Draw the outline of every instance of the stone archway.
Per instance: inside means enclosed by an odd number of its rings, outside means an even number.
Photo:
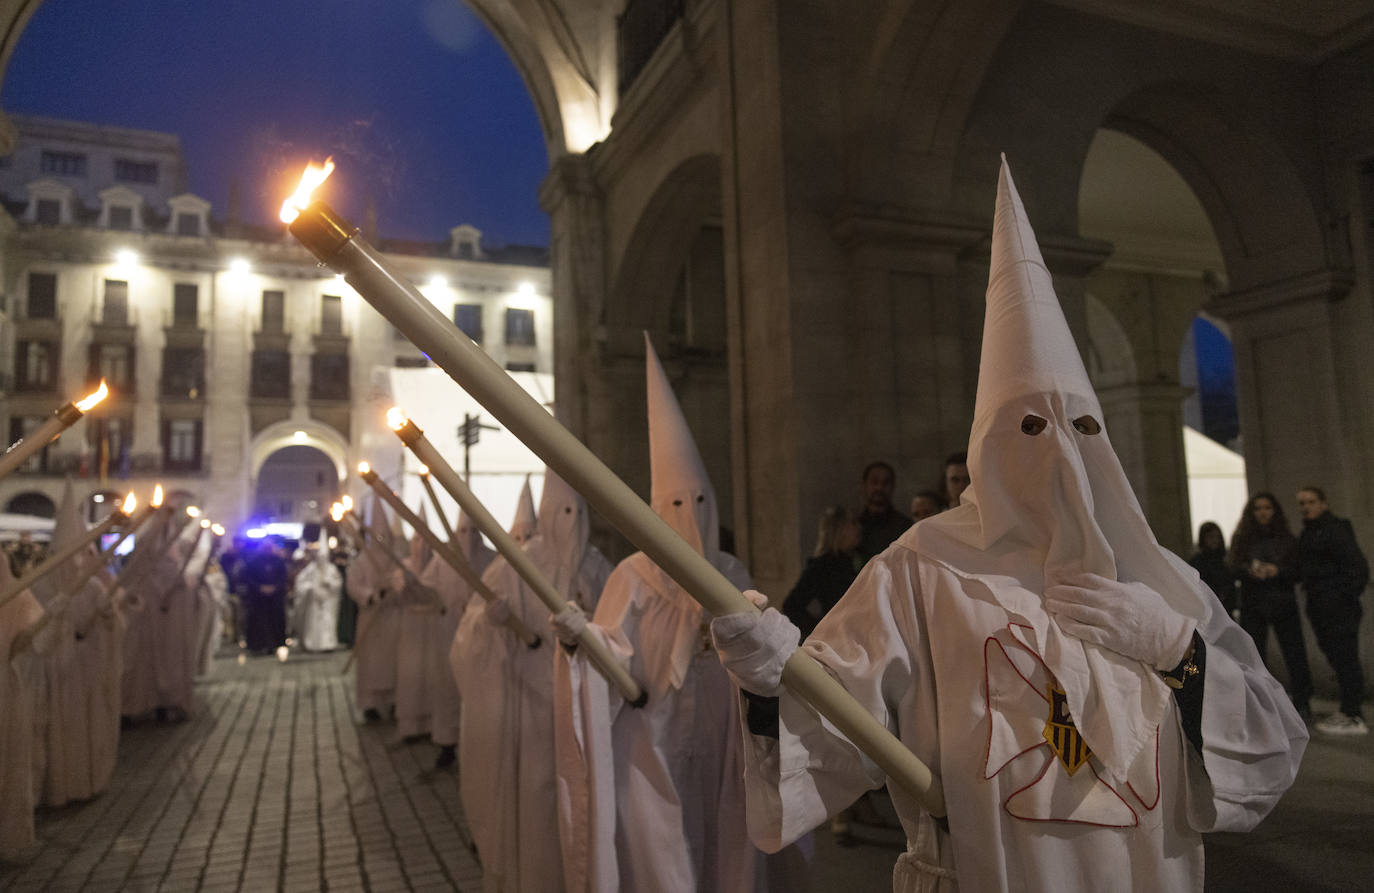
[[[292,443],[279,447],[266,456],[254,474],[255,488],[251,517],[255,523],[272,522],[322,522],[327,516],[329,507],[339,495],[342,477],[337,476],[333,458],[315,446],[302,443]]]
[[[37,491],[27,491],[19,494],[11,498],[5,506],[5,513],[28,515],[43,518],[52,519],[56,518],[56,504],[47,494]]]
[[[311,447],[326,456],[334,467],[339,482],[345,480],[349,473],[349,445],[345,438],[334,428],[314,420],[287,420],[267,426],[251,441],[249,448],[248,476],[252,485],[256,486],[261,468],[270,456],[285,447],[294,446]]]

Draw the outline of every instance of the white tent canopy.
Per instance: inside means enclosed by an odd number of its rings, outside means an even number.
[[[1244,457],[1190,427],[1184,425],[1183,432],[1189,494],[1189,503],[1194,532],[1203,522],[1214,521],[1220,526],[1228,542],[1249,497]]]

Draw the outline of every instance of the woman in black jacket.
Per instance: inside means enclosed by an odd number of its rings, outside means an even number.
[[[1236,605],[1236,576],[1226,564],[1227,553],[1225,540],[1220,527],[1214,522],[1208,521],[1201,525],[1198,533],[1197,550],[1189,560],[1189,564],[1197,570],[1202,580],[1217,596],[1228,615],[1232,615]]]
[[[1312,683],[1295,591],[1295,562],[1296,541],[1287,524],[1282,508],[1271,493],[1263,492],[1254,495],[1246,506],[1233,538],[1225,564],[1240,580],[1240,624],[1253,639],[1262,659],[1266,657],[1269,628],[1273,628],[1288,672],[1290,697],[1303,720],[1311,720],[1309,701],[1312,691]]]
[[[825,509],[820,519],[817,545],[800,578],[784,602],[782,612],[801,630],[803,639],[810,634],[823,616],[836,604],[856,578],[860,562],[857,551],[862,535],[861,527],[852,513],[843,506],[836,505]]]
[[[1326,734],[1363,735],[1369,733],[1362,717],[1363,678],[1358,655],[1358,628],[1362,613],[1360,597],[1369,580],[1369,565],[1357,543],[1350,521],[1331,515],[1323,490],[1307,486],[1296,495],[1304,526],[1296,548],[1296,571],[1307,598],[1307,612],[1319,645],[1336,673],[1341,695],[1340,711],[1316,723],[1315,729]]]

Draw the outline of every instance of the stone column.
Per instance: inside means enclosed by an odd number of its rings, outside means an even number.
[[[572,432],[590,444],[593,428],[590,417],[595,377],[592,367],[598,344],[606,289],[603,199],[586,154],[565,154],[554,161],[538,192],[540,204],[551,217],[551,275],[554,312],[554,364],[557,416]]]
[[[1098,393],[1113,446],[1159,543],[1186,558],[1191,553],[1193,538],[1183,437],[1182,401],[1190,392],[1175,381],[1138,382],[1099,389]],[[1232,519],[1213,519],[1226,526]]]
[[[1343,497],[1360,492],[1362,463],[1353,434],[1359,423],[1342,412],[1343,398],[1353,378],[1343,373],[1335,348],[1338,337],[1333,303],[1343,298],[1352,283],[1349,275],[1338,271],[1322,271],[1215,296],[1208,309],[1229,323],[1234,347],[1240,424],[1250,490],[1270,490],[1290,508],[1297,488],[1310,482],[1325,487],[1337,505]]]

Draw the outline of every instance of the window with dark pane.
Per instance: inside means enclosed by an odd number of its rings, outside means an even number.
[[[114,165],[114,176],[116,180],[139,183],[156,184],[158,180],[158,165],[154,162],[143,162],[125,159],[116,159]]]
[[[16,363],[15,378],[17,391],[41,391],[52,390],[56,384],[57,358],[57,346],[52,342],[33,340],[21,340],[16,343],[15,359]]]
[[[104,283],[104,297],[101,320],[108,325],[128,325],[128,282],[124,280],[112,280],[106,279]]]
[[[31,272],[28,277],[27,318],[32,319],[56,319],[57,277],[55,273]]]
[[[57,225],[61,223],[61,202],[54,199],[39,199],[36,204],[35,211],[35,222],[43,225]]]
[[[126,231],[134,229],[133,208],[126,205],[113,205],[109,207],[108,218],[108,225],[110,229]]]
[[[184,236],[201,236],[201,217],[197,214],[178,212],[175,218],[175,231],[177,235]]]
[[[275,333],[284,332],[284,292],[279,290],[264,290],[262,294],[262,312],[261,331]]]
[[[203,396],[205,360],[204,349],[196,347],[168,347],[163,350],[162,393],[164,397],[188,399],[198,399]]]
[[[321,318],[320,333],[328,335],[339,335],[343,334],[342,309],[342,303],[341,296],[325,294],[321,299]]]
[[[251,392],[253,397],[282,399],[290,397],[290,354],[283,350],[254,350],[252,359]]]
[[[121,344],[95,343],[91,345],[90,367],[88,377],[90,384],[94,384],[103,378],[111,388],[127,393],[132,390],[134,369],[134,345]]]
[[[350,395],[349,378],[349,357],[347,353],[317,353],[311,357],[311,399],[328,400],[348,400]]]
[[[460,304],[454,304],[453,318],[456,326],[478,345],[482,344],[483,336],[482,305],[478,304]]]
[[[178,283],[174,285],[173,302],[173,325],[182,328],[196,328],[198,324],[198,285],[189,283]]]
[[[40,157],[40,168],[42,172],[66,176],[85,176],[87,167],[87,158],[84,154],[47,150],[43,150]]]
[[[163,421],[163,465],[165,470],[180,471],[199,471],[201,463],[202,443],[202,421],[198,419],[171,419]]]
[[[535,335],[534,312],[528,309],[508,308],[505,315],[505,340],[507,345],[520,346],[534,346],[536,342]]]

